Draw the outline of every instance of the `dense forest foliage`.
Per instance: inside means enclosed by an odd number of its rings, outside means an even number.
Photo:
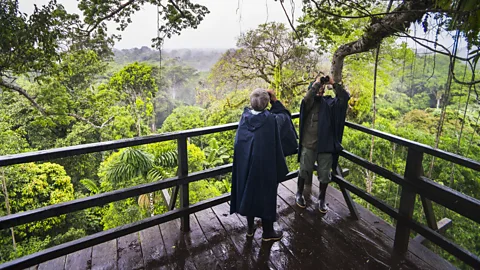
[[[373,19],[366,16],[356,20],[342,19],[319,23],[311,18],[319,11],[307,5],[299,28],[294,31],[281,23],[265,23],[238,36],[237,48],[226,50],[180,50],[162,51],[162,60],[158,51],[145,47],[126,50],[111,50],[111,40],[98,20],[102,15],[89,13],[87,1],[80,1],[89,23],[96,26],[88,45],[77,43],[79,32],[63,38],[71,44],[70,49],[55,53],[59,47],[34,47],[27,42],[13,46],[24,54],[2,51],[0,63],[0,155],[5,155],[95,142],[106,141],[236,122],[249,102],[249,92],[257,87],[274,88],[277,96],[292,112],[296,112],[309,84],[320,71],[329,72],[331,56],[342,46],[359,39]],[[361,52],[345,59],[342,82],[351,93],[347,120],[480,161],[480,98],[474,84],[465,84],[453,79],[451,73],[464,81],[480,77],[480,73],[464,61],[454,61],[447,55],[407,45],[404,37],[390,36],[383,39],[376,50]],[[1,168],[0,216],[16,213],[109,191],[164,179],[175,175],[177,170],[176,142],[172,141],[54,160],[10,166]],[[137,197],[0,231],[0,263],[97,232],[126,224],[167,211],[163,192],[155,192]],[[405,168],[406,148],[347,128],[343,140],[345,149],[400,174]],[[188,144],[189,171],[193,172],[232,162],[234,131],[190,138]],[[431,179],[480,200],[480,173],[425,155],[424,171]],[[400,186],[341,158],[341,166],[350,169],[349,180],[394,207],[399,205]],[[445,235],[480,257],[480,225],[434,203],[436,219],[447,217],[453,220],[453,225]],[[190,183],[190,204],[230,192],[230,175]],[[75,23],[78,18],[53,5],[48,10],[56,10],[58,18],[50,28],[56,31],[38,33],[40,45],[63,34],[61,25]],[[193,12],[181,15],[188,17],[190,25],[175,24],[165,31],[168,36],[186,27],[195,27],[207,12],[200,6],[180,6]],[[453,256],[434,246],[429,246],[459,267],[468,268]],[[16,33],[27,36],[28,25],[19,19],[12,21],[12,28],[25,29]],[[425,223],[421,201],[417,201],[414,218]],[[388,216],[355,197],[358,202],[393,224]],[[4,17],[14,14],[15,5],[1,3]],[[288,157],[289,169],[295,170],[299,167],[294,157]],[[14,42],[15,38],[3,28],[0,33]],[[471,39],[472,29],[465,29],[464,39]],[[41,12],[29,24],[41,23]],[[164,11],[165,16],[181,14],[168,9]],[[309,43],[299,39],[299,34],[314,41]],[[120,15],[128,17],[135,7]],[[475,52],[475,47],[469,47],[469,52]],[[341,5],[337,11],[346,12]],[[11,60],[2,57],[11,54]],[[328,38],[324,35],[328,26]]]

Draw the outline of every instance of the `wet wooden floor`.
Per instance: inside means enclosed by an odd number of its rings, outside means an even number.
[[[241,216],[229,214],[229,205],[225,203],[197,213],[191,216],[191,233],[182,233],[179,229],[179,220],[172,221],[43,263],[29,269],[93,269],[97,270],[104,269],[452,269],[452,265],[418,243],[412,242],[406,255],[402,258],[395,258],[392,254],[394,228],[362,207],[358,206],[361,219],[357,221],[350,218],[349,212],[342,195],[338,190],[330,187],[327,193],[327,201],[331,210],[323,216],[314,208],[319,189],[315,179],[312,188],[306,187],[308,207],[302,210],[294,204],[294,194],[296,187],[296,179],[279,184],[277,203],[278,221],[274,227],[284,230],[284,238],[279,242],[266,244],[261,241],[261,226],[257,229],[253,240],[246,240],[246,219]]]

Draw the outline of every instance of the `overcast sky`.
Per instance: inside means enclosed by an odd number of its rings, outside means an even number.
[[[175,36],[165,41],[164,48],[230,48],[235,47],[236,39],[242,31],[256,28],[260,24],[270,21],[274,21],[288,23],[285,15],[279,1],[267,0],[193,0],[193,2],[201,4],[207,7],[211,11],[201,23],[197,29],[191,29],[183,30],[180,36]],[[156,7],[152,5],[144,5],[140,11],[135,13],[132,17],[132,22],[124,32],[121,32],[122,40],[116,43],[115,47],[120,49],[147,46],[152,44],[151,39],[157,36],[157,24]],[[41,5],[48,3],[48,0],[20,0],[20,6],[21,10],[29,14],[32,12],[34,3]],[[79,13],[77,6],[79,2],[72,0],[58,0],[59,3],[63,4],[68,12],[72,12]],[[297,0],[294,14],[296,20],[301,14],[301,1]],[[291,15],[291,8],[290,1],[285,1],[284,6]],[[112,23],[108,24],[110,34],[114,32],[115,24]]]
[[[235,47],[236,39],[242,32],[255,28],[260,24],[273,21],[282,22],[288,25],[287,19],[281,6],[279,1],[267,0],[193,0],[193,2],[204,5],[211,11],[201,23],[197,29],[189,29],[183,30],[180,36],[175,36],[165,41],[164,48],[170,49],[177,48],[231,48]],[[121,49],[146,46],[150,47],[152,43],[151,39],[157,36],[157,24],[156,7],[151,5],[144,5],[141,10],[135,13],[132,17],[132,22],[125,31],[120,33],[123,39],[115,44],[115,48]],[[48,0],[20,0],[20,6],[21,10],[27,13],[31,13],[33,9],[33,4],[42,5],[48,3]],[[73,0],[57,0],[70,12],[80,13],[77,7],[78,2]],[[302,0],[295,0],[294,13],[294,21],[302,15]],[[440,43],[450,46],[453,42],[452,38],[445,34],[439,38]],[[285,1],[284,4],[291,17],[292,8],[289,1]],[[109,33],[116,33],[114,23],[108,23]],[[424,31],[417,27],[417,35],[422,36]],[[408,44],[414,49],[414,42],[409,39]],[[466,46],[463,42],[460,46],[460,50]],[[421,46],[417,46],[420,50]]]

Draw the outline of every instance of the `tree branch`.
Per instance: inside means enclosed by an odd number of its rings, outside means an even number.
[[[188,19],[188,17],[186,15],[174,1],[175,0],[169,0],[169,1],[174,7],[184,18]]]
[[[0,86],[2,86],[6,88],[14,91],[25,97],[42,115],[47,116],[47,113],[45,109],[36,102],[34,98],[29,95],[26,90],[18,86],[4,81],[5,80],[0,79]]]
[[[37,103],[33,97],[28,94],[26,90],[20,87],[4,81],[0,79],[0,86],[2,86],[6,88],[14,91],[25,97],[43,116],[50,117],[53,115],[49,114],[41,105]],[[78,120],[88,123],[90,125],[95,128],[102,128],[105,126],[114,119],[114,116],[111,117],[101,125],[100,126],[93,123],[87,119],[78,115],[71,113],[70,113],[66,115],[68,115],[73,117]]]
[[[120,12],[125,8],[133,3],[136,0],[130,0],[125,3],[121,5],[115,10],[109,14],[97,20],[95,24],[87,29],[86,31],[89,35],[90,34],[105,20],[107,20],[111,18]]]
[[[301,38],[297,31],[296,30],[286,10],[283,3],[283,0],[281,0],[279,1],[282,7],[282,9],[283,9],[289,23],[292,29],[296,35],[299,40],[301,40]]]
[[[321,8],[321,4],[318,4],[316,0],[311,0],[315,5],[318,10],[328,15],[339,18],[352,19],[357,19],[373,17],[389,15],[396,14],[408,13],[413,12],[423,12],[446,13],[450,14],[451,13],[466,15],[477,11],[480,9],[477,9],[466,11],[451,10],[437,9],[429,9],[407,10],[395,10],[390,12],[386,12],[360,15],[355,16],[349,15],[345,15],[334,13],[325,9]]]
[[[86,123],[90,125],[95,128],[100,129],[104,127],[110,122],[114,119],[115,116],[112,116],[103,123],[101,125],[97,125],[87,119],[83,117],[73,113],[69,113],[68,115],[73,117],[78,120]]]
[[[466,58],[461,57],[452,55],[448,48],[441,44],[441,43],[423,38],[417,37],[412,36],[407,33],[403,33],[403,35],[397,34],[393,34],[395,35],[393,36],[410,38],[411,39],[421,46],[433,52],[434,52],[447,56],[452,57],[458,60],[463,61],[469,61],[475,57],[476,55]],[[447,52],[440,51],[425,44],[418,41],[419,40],[427,42],[432,43],[437,46],[439,46]]]
[[[376,22],[371,24],[363,35],[357,40],[340,46],[333,55],[332,64],[332,73],[333,77],[337,83],[342,82],[342,74],[344,58],[349,55],[365,52],[376,47],[384,38],[391,36],[403,29],[407,29],[411,23],[421,19],[426,12],[427,8],[429,8],[435,3],[431,1],[420,1],[406,1],[401,4],[393,11]],[[397,12],[399,11],[406,11],[404,12]]]

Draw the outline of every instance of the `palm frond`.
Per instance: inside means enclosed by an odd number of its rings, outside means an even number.
[[[177,165],[177,161],[178,155],[176,151],[172,150],[169,150],[162,153],[157,157],[156,161],[156,165],[164,167],[174,167]]]
[[[153,156],[141,150],[133,148],[128,148],[123,150],[116,160],[110,165],[106,173],[107,177],[111,181],[116,184],[120,183],[125,182],[139,176],[146,176],[147,172],[153,167]]]
[[[96,183],[92,180],[88,179],[83,179],[79,181],[83,186],[93,194],[97,194],[100,193],[100,189]]]
[[[154,166],[147,174],[147,179],[149,182],[158,181],[166,178],[169,176],[168,174],[162,167],[158,166]]]

